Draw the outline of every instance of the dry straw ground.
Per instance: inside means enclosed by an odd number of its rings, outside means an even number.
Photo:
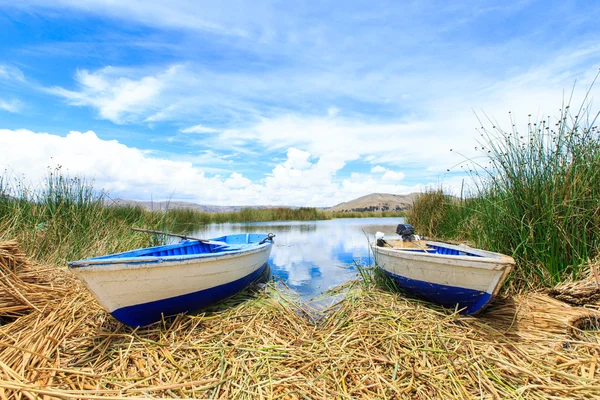
[[[211,312],[194,316],[179,316],[147,328],[133,330],[118,323],[102,310],[86,290],[65,271],[48,270],[30,263],[19,251],[15,242],[0,242],[0,398],[184,398],[321,399],[325,398],[498,399],[600,398],[600,337],[597,330],[599,303],[584,307],[573,306],[544,294],[536,293],[500,300],[481,317],[465,317],[359,283],[349,286],[345,298],[315,323],[285,297],[271,288]],[[558,297],[573,290],[593,294],[597,289],[591,275],[587,281],[565,285],[552,294]]]

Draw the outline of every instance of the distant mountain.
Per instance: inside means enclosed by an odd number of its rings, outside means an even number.
[[[111,199],[106,201],[109,206],[139,206],[151,211],[164,211],[176,209],[188,209],[208,213],[219,213],[239,211],[246,208],[259,209],[272,208],[281,206],[228,206],[206,205],[202,205],[195,203],[180,201],[142,201],[122,199]],[[297,207],[285,207],[288,208],[299,208]]]
[[[380,193],[374,193],[347,202],[341,203],[329,208],[325,207],[317,207],[326,211],[385,211],[406,210],[420,193],[413,193],[406,195],[400,195]],[[110,206],[139,206],[151,211],[163,211],[177,209],[189,209],[207,213],[214,213],[235,212],[246,208],[257,209],[263,209],[279,207],[283,207],[295,209],[300,207],[294,206],[272,206],[268,205],[256,206],[233,206],[201,205],[196,203],[180,201],[142,201],[122,199],[109,199],[105,202]]]
[[[409,208],[420,193],[413,193],[406,195],[400,195],[381,193],[374,193],[346,202],[340,203],[326,210],[329,211],[344,211],[348,212],[371,211],[388,211],[405,210]]]

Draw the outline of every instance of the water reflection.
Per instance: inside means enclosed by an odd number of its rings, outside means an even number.
[[[393,233],[397,224],[404,221],[400,218],[367,218],[363,219],[339,219],[324,221],[295,221],[252,223],[231,223],[206,225],[192,230],[187,234],[194,237],[209,238],[228,234],[260,232],[276,234],[275,243],[269,262],[274,279],[282,281],[305,301],[313,298],[325,291],[357,277],[358,273],[356,265],[369,265],[371,261],[368,242],[377,231]]]

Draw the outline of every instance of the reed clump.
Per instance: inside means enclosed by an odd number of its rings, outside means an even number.
[[[416,200],[406,219],[433,236],[469,241],[477,247],[512,255],[517,264],[512,276],[527,285],[551,286],[571,276],[577,277],[583,264],[597,255],[600,248],[600,133],[596,124],[598,114],[592,115],[586,105],[573,112],[569,106],[564,106],[557,120],[550,117],[530,121],[523,130],[519,130],[511,117],[512,129],[505,131],[495,124],[490,127],[482,126],[482,143],[477,149],[482,153],[479,162],[469,161],[473,185],[470,193],[460,199],[444,194],[441,190],[426,193]]]
[[[418,196],[405,214],[406,220],[414,226],[416,232],[421,235],[431,237],[440,237],[451,238],[455,240],[465,239],[465,228],[464,224],[468,222],[471,212],[464,206],[465,201],[444,193],[443,189],[430,189]]]
[[[165,223],[172,226],[193,225],[215,223],[260,222],[283,221],[306,221],[327,220],[339,218],[372,218],[395,217],[404,217],[404,211],[375,211],[353,212],[336,212],[323,210],[312,207],[301,207],[297,208],[281,207],[267,207],[265,208],[245,208],[238,211],[227,212],[209,213],[191,209],[173,209],[166,211],[164,219]]]
[[[34,188],[17,179],[11,181],[5,176],[0,178],[0,240],[17,239],[24,251],[38,261],[47,264],[64,265],[69,261],[102,254],[107,254],[155,244],[152,238],[135,234],[129,229],[131,225],[138,224],[148,226],[160,225],[160,217],[144,212],[134,207],[107,208],[104,203],[105,193],[95,191],[91,183],[79,178],[71,178],[62,174],[60,167],[49,171],[45,183],[39,188]]]
[[[268,207],[264,208],[244,208],[238,211],[227,212],[209,213],[191,209],[172,209],[167,211],[165,215],[165,223],[170,225],[177,226],[188,224],[192,225],[201,224],[235,222],[259,222],[282,221],[309,221],[330,219],[331,217],[325,212],[312,207],[301,207],[297,208],[281,207]]]
[[[396,218],[401,218],[405,216],[405,212],[401,210],[397,211],[326,211],[327,215],[332,219],[341,218]]]
[[[210,398],[382,398],[386,399],[495,398],[543,399],[552,398],[595,398],[600,391],[600,345],[598,332],[581,335],[580,329],[569,325],[572,318],[589,315],[593,310],[570,306],[542,294],[526,295],[496,302],[492,311],[477,318],[467,317],[398,295],[358,281],[346,287],[346,297],[325,311],[317,323],[301,316],[312,313],[272,287],[253,293],[245,292],[201,314],[177,316],[144,328],[130,329],[112,319],[67,271],[57,271],[52,290],[60,290],[59,296],[43,291],[46,302],[0,327],[0,397],[5,398]],[[14,261],[0,263],[1,273],[15,269]],[[14,244],[0,243],[0,247],[10,253],[15,251]],[[15,257],[18,272],[27,259]],[[22,296],[28,298],[32,292],[22,291]]]

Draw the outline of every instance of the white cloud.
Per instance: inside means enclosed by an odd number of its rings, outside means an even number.
[[[0,98],[0,110],[3,110],[12,113],[17,113],[21,110],[22,106],[21,102],[17,100],[13,100],[7,101]]]
[[[25,82],[25,79],[24,75],[19,68],[4,64],[0,64],[0,79],[5,79],[11,81]]]
[[[187,161],[176,161],[155,157],[150,152],[126,146],[115,140],[102,140],[93,132],[71,132],[64,137],[47,133],[35,133],[31,131],[0,129],[0,169],[5,169],[19,176],[24,175],[28,182],[41,182],[50,168],[61,165],[63,173],[95,180],[94,188],[107,190],[111,196],[142,200],[157,199],[187,200],[205,204],[236,205],[277,205],[330,206],[375,191],[386,191],[394,193],[406,193],[420,188],[379,183],[362,175],[357,175],[342,182],[336,182],[336,174],[346,165],[339,154],[323,155],[311,163],[309,153],[290,147],[287,159],[276,165],[267,177],[253,181],[239,173],[233,171],[226,178],[220,175],[208,176],[204,170]]]
[[[238,173],[234,172],[230,176],[225,182],[226,186],[232,189],[239,189],[243,188],[250,187],[252,186],[252,182],[249,179]]]
[[[294,148],[289,148],[287,154],[287,161],[283,164],[290,169],[302,170],[312,166],[312,165],[308,160],[310,156],[310,153]]]
[[[107,67],[95,72],[84,70],[77,71],[75,78],[80,87],[80,91],[71,91],[57,86],[46,91],[64,98],[71,104],[77,106],[91,106],[97,109],[101,117],[118,124],[135,121],[144,118],[150,110],[157,108],[160,101],[159,96],[164,88],[164,80],[167,80],[176,73],[176,67],[169,68],[156,76],[145,76],[138,78],[125,77],[127,71],[111,67]]]
[[[576,78],[580,82],[573,103],[577,103],[596,70],[600,47],[594,40],[544,48],[532,48],[530,38],[488,47],[471,42],[448,47],[454,36],[448,34],[460,22],[447,18],[433,30],[424,22],[430,15],[417,6],[414,12],[424,20],[409,20],[407,7],[369,9],[369,16],[404,17],[403,30],[420,29],[412,35],[395,35],[397,41],[376,40],[395,34],[393,29],[354,30],[354,26],[328,25],[331,10],[300,6],[297,14],[281,8],[262,3],[235,7],[224,14],[218,7],[176,1],[168,6],[155,1],[126,0],[110,3],[94,0],[32,0],[40,13],[49,9],[70,9],[169,29],[152,31],[158,46],[182,51],[176,54],[160,53],[159,64],[76,71],[76,87],[65,85],[48,90],[73,105],[91,107],[103,118],[117,123],[145,123],[200,134],[151,139],[171,141],[172,147],[196,148],[214,153],[177,155],[176,167],[188,173],[185,177],[206,183],[208,199],[237,202],[232,189],[258,202],[328,204],[376,191],[401,193],[444,177],[445,170],[475,155],[477,119],[472,110],[482,116],[484,112],[509,130],[508,111],[512,111],[521,128],[528,115],[556,115],[564,89],[568,92]],[[264,176],[264,180],[250,179],[236,172],[228,157],[235,153],[237,162],[245,156],[263,157],[252,176]],[[155,181],[145,176],[140,177],[151,191],[160,191],[163,186],[191,198],[203,190],[180,188],[159,173]],[[204,43],[208,40],[227,57],[211,58],[212,52],[189,55],[189,43]],[[25,80],[20,69],[0,64],[0,80]],[[191,157],[220,158],[220,170],[199,169]],[[143,196],[133,182],[126,177],[105,181]],[[142,153],[138,168],[146,168],[168,162]],[[205,32],[185,32],[185,43],[171,43],[173,28]],[[524,50],[527,55],[532,51],[543,52],[548,57],[518,57]],[[345,179],[347,165],[363,170]],[[306,27],[306,17],[316,12],[315,26]],[[105,173],[87,166],[81,170],[101,177]],[[128,55],[109,59],[125,64],[131,60]],[[508,68],[496,60],[508,59],[518,60]],[[72,133],[63,140],[73,144],[78,134]],[[5,101],[0,108],[15,110],[15,105]],[[95,138],[100,148],[110,142]],[[410,60],[397,57],[414,51]],[[208,171],[224,176],[206,178]],[[419,43],[439,43],[432,48]],[[453,7],[442,11],[453,16]],[[251,69],[242,62],[252,59]],[[591,95],[599,96],[598,84]],[[286,160],[272,161],[285,154]]]
[[[383,174],[383,175],[381,179],[384,181],[399,181],[404,179],[405,178],[405,174],[401,172],[392,171],[388,171]]]
[[[337,107],[330,107],[328,110],[328,116],[332,117],[338,115],[340,111]]]
[[[213,128],[207,127],[199,124],[183,129],[181,129],[180,132],[185,133],[214,133],[218,132],[218,130]]]
[[[388,171],[388,169],[384,167],[378,165],[372,168],[371,169],[371,173],[384,173],[384,172]]]
[[[448,124],[449,129],[441,133],[429,122],[405,121],[407,122],[371,123],[356,119],[286,115],[268,119],[264,118],[257,124],[247,129],[223,132],[217,142],[225,144],[234,139],[261,145],[270,150],[275,151],[285,148],[301,149],[320,159],[321,164],[327,162],[332,164],[329,170],[338,171],[346,163],[374,155],[376,159],[391,165],[403,166],[407,164],[427,164],[454,157],[449,151],[454,140],[468,139],[469,134],[473,141],[473,135]],[[415,149],[427,149],[427,151],[415,151]]]
[[[69,8],[89,13],[108,16],[127,21],[135,21],[153,26],[207,31],[224,35],[246,36],[247,32],[236,26],[228,15],[235,17],[241,15],[236,12],[240,7],[250,13],[259,7],[250,8],[237,3],[235,7],[226,7],[227,13],[218,7],[212,7],[208,4],[199,4],[176,0],[168,4],[158,1],[127,0],[111,2],[92,0],[35,0],[22,4],[13,5],[22,8],[37,6],[56,8]]]
[[[71,175],[82,176],[96,180],[97,188],[141,198],[147,198],[151,195],[160,193],[166,197],[170,192],[178,191],[180,196],[187,197],[193,195],[194,189],[188,189],[186,183],[196,189],[204,184],[213,191],[219,190],[222,183],[206,177],[203,172],[193,168],[191,163],[152,158],[146,152],[123,145],[114,140],[100,140],[92,130],[84,133],[74,131],[63,137],[46,133],[36,133],[25,130],[0,130],[0,148],[2,167],[24,175],[32,181],[40,180],[47,173],[47,168],[59,165]]]
[[[53,162],[59,163],[57,154],[62,154],[61,164],[68,165],[71,172],[96,177],[99,186],[135,198],[176,194],[181,199],[193,199],[201,203],[236,204],[242,200],[247,204],[277,204],[326,206],[374,192],[407,193],[433,183],[443,183],[446,170],[478,154],[473,149],[477,144],[477,120],[468,106],[471,102],[478,103],[488,115],[507,116],[509,110],[518,109],[520,113],[513,112],[520,127],[526,126],[526,113],[556,116],[563,87],[569,87],[570,74],[563,80],[553,77],[552,72],[560,73],[564,67],[559,62],[500,82],[486,88],[467,100],[456,93],[448,93],[428,103],[429,114],[425,117],[413,116],[394,121],[367,120],[358,116],[318,116],[290,113],[261,118],[255,122],[197,137],[197,144],[220,159],[220,171],[199,169],[189,157],[174,161],[152,157],[140,150],[128,148],[114,141],[103,141],[92,133],[72,133],[63,138],[23,131],[17,133],[31,136],[19,145],[27,150],[29,143],[40,143],[31,154],[22,154],[17,150],[0,156],[0,163],[38,176]],[[143,75],[160,80],[161,95],[137,109],[125,101],[117,101],[118,107],[110,109],[109,99],[120,99],[118,89],[129,83],[143,82],[143,78],[125,78],[127,70],[104,69],[95,73],[81,73],[82,91],[77,93],[103,110],[111,110],[113,116],[122,120],[145,115],[154,108],[163,94],[172,95],[173,88],[194,75],[182,65],[180,73],[161,72]],[[264,179],[232,174],[240,164],[228,164],[232,153],[263,157],[253,174]],[[383,174],[374,178],[365,173],[355,174],[344,180],[343,167],[353,162],[380,163],[369,170],[373,174]],[[573,104],[578,104],[585,89],[584,83],[576,89]],[[460,188],[462,178],[453,173],[447,182]],[[270,162],[283,153],[287,152],[286,159],[274,165]],[[205,131],[213,128],[195,125],[186,129]],[[226,176],[206,176],[208,171]],[[37,172],[31,170],[35,165],[43,167]],[[15,131],[4,131],[6,135],[15,136]],[[506,126],[505,118],[496,118]],[[599,94],[597,87],[591,96]],[[81,137],[87,138],[80,146]]]

